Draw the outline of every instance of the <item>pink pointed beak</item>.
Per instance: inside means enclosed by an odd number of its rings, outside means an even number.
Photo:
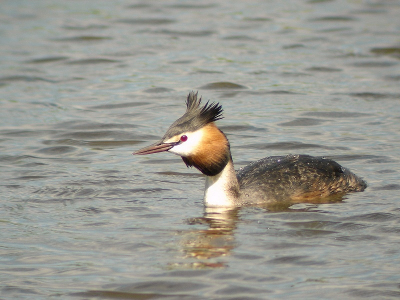
[[[162,152],[168,151],[169,150],[177,144],[178,143],[167,143],[157,142],[157,143],[150,145],[139,150],[131,154],[136,155],[144,155]]]

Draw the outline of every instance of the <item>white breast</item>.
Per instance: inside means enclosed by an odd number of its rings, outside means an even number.
[[[229,162],[222,172],[221,172],[215,176],[207,176],[206,180],[205,193],[204,199],[206,206],[225,207],[231,207],[235,206],[235,199],[232,193],[232,185],[236,183],[234,181],[236,178],[232,162]],[[233,175],[235,178],[232,178]]]

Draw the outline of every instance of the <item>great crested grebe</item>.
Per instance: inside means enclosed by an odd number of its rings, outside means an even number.
[[[222,119],[223,109],[219,103],[207,103],[201,107],[201,99],[197,98],[197,93],[192,92],[188,95],[186,103],[187,109],[184,115],[175,121],[169,128],[161,141],[134,152],[135,155],[144,155],[167,151],[179,155],[188,167],[193,166],[206,175],[206,182],[204,199],[206,206],[233,207],[249,204],[270,204],[284,202],[294,203],[309,202],[334,196],[341,196],[349,192],[363,191],[367,186],[366,182],[333,160],[305,155],[293,155],[268,157],[252,163],[235,172],[231,155],[229,141],[223,132],[213,122]]]

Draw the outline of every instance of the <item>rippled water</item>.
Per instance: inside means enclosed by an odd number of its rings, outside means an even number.
[[[400,207],[399,203],[400,95],[400,5],[398,1],[232,1],[227,2],[185,1],[7,1],[1,1],[0,88],[1,253],[0,292],[2,299],[385,299],[400,298]],[[160,138],[171,123],[185,111],[184,100],[190,90],[197,90],[204,98],[220,102],[225,110],[225,119],[218,123],[229,139],[237,168],[265,156],[301,153],[331,157],[367,180],[369,187],[365,192],[349,195],[340,203],[294,205],[288,210],[267,211],[259,208],[246,208],[234,211],[205,211],[202,202],[204,179],[196,170],[187,169],[179,157],[167,153],[145,157],[133,157],[132,152]]]

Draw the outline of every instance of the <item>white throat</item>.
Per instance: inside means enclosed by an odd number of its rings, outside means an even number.
[[[206,206],[213,207],[231,207],[236,206],[235,203],[238,199],[237,198],[239,190],[238,183],[234,169],[232,161],[229,161],[223,170],[218,174],[214,176],[207,176],[206,180],[204,200]]]

